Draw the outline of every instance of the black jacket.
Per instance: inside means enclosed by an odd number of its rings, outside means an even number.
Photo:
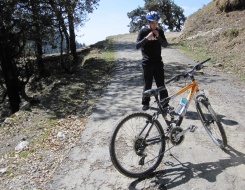
[[[141,47],[142,57],[143,55],[142,62],[146,64],[150,62],[159,62],[162,60],[161,53],[161,47],[167,47],[168,45],[168,43],[165,37],[164,32],[162,29],[158,28],[157,29],[159,33],[159,37],[157,39],[156,37],[152,40],[148,40],[145,38],[151,31],[151,29],[149,28],[144,28],[139,31],[139,32],[136,43],[136,49],[140,49]]]

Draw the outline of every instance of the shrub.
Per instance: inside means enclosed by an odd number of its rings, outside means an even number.
[[[244,10],[245,8],[245,1],[243,0],[214,0],[216,7],[218,7],[219,10],[223,12],[230,12],[236,10]]]

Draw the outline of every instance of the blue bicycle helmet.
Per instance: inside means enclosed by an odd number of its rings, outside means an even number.
[[[148,13],[147,12],[146,19],[146,20],[151,21],[157,21],[161,18],[160,17],[157,12],[153,11],[152,11]]]

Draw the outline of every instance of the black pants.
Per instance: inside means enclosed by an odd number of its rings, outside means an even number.
[[[164,86],[165,88],[164,75],[164,67],[163,62],[158,62],[154,63],[146,63],[148,64],[143,63],[142,65],[143,69],[144,81],[145,82],[144,87],[144,91],[152,88],[153,78],[154,77],[156,84],[157,87]],[[164,90],[160,92],[160,99],[162,99],[168,97],[168,91],[166,90]],[[150,97],[143,97],[142,100],[142,104],[145,105],[149,105],[150,99]]]

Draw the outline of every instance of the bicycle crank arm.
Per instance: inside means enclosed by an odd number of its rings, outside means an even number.
[[[189,131],[192,132],[196,132],[194,131],[198,128],[196,127],[198,126],[192,125],[190,126],[186,129],[177,134],[176,137],[178,139],[182,136],[187,132]]]

